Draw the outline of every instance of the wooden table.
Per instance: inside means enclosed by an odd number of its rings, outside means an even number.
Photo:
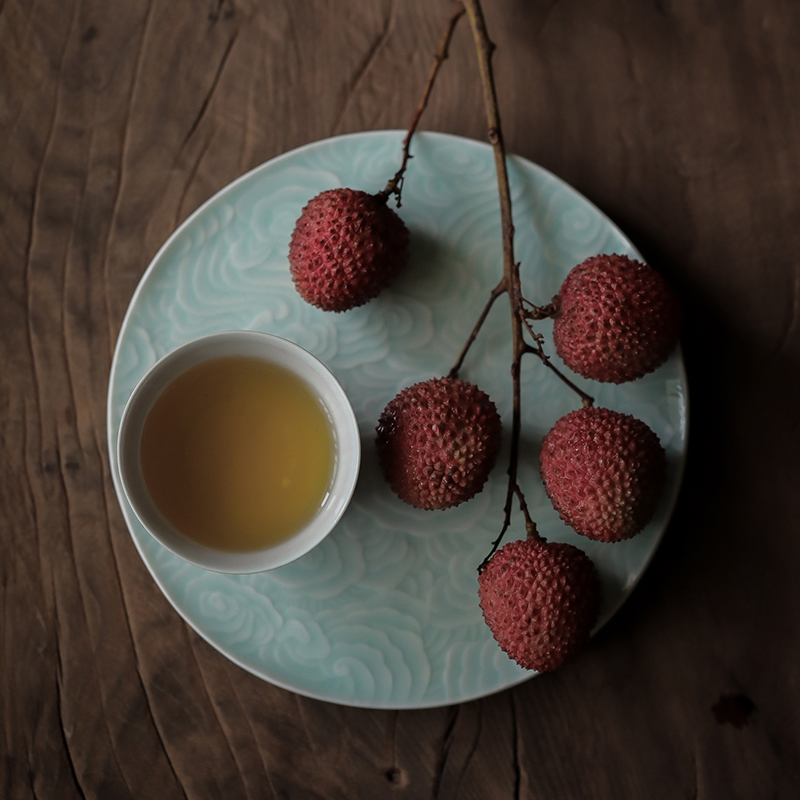
[[[682,339],[690,379],[692,419],[688,468],[677,510],[655,561],[625,607],[572,665],[494,696],[452,707],[401,712],[354,709],[306,699],[261,681],[226,660],[188,627],[159,592],[133,546],[110,479],[104,408],[112,351],[127,304],[150,259],[172,230],[204,200],[247,169],[299,145],[349,131],[407,126],[451,6],[429,0],[204,0],[0,0],[0,548],[0,743],[0,794],[9,798],[678,798],[788,798],[800,796],[800,525],[798,521],[800,356],[800,5],[775,0],[611,2],[485,0],[507,148],[552,170],[605,210],[678,289],[686,315]],[[421,127],[484,139],[486,126],[472,40],[461,23]]]

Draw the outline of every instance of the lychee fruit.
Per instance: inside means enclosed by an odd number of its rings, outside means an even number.
[[[524,668],[542,672],[556,669],[572,659],[586,644],[598,617],[601,593],[599,577],[592,561],[582,550],[570,544],[547,542],[534,533],[524,540],[508,543],[493,555],[479,576],[479,596],[484,618],[502,650]]]
[[[476,386],[458,379],[446,377],[418,383],[403,390],[389,402],[379,418],[376,441],[378,456],[384,474],[391,487],[400,499],[419,509],[446,509],[467,501],[481,491],[496,460],[501,442],[501,420],[494,404],[487,395]]]
[[[655,433],[643,422],[634,417],[603,408],[581,408],[561,418],[543,440],[540,455],[540,468],[546,491],[555,509],[564,521],[582,535],[605,542],[616,542],[630,538],[642,530],[652,517],[664,486],[666,473],[666,454]]]
[[[653,371],[665,361],[677,344],[681,319],[681,312],[677,297],[661,275],[648,265],[621,255],[598,255],[573,268],[563,283],[555,302],[558,309],[554,319],[553,337],[557,353],[568,367],[584,377],[603,382],[620,383],[633,380]]]
[[[393,282],[408,260],[409,232],[400,217],[387,205],[385,197],[345,188],[324,191],[315,197],[304,207],[292,234],[289,251],[290,272],[298,292],[309,303],[323,310],[341,312],[360,306],[372,299]]]

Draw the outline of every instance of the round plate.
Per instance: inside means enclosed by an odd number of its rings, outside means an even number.
[[[365,306],[342,314],[322,312],[303,302],[292,287],[287,260],[289,237],[304,204],[320,191],[340,186],[379,191],[399,165],[404,131],[383,131],[336,137],[286,153],[232,182],[187,219],[161,248],[139,284],[122,325],[112,365],[108,401],[108,439],[113,478],[122,510],[137,548],[159,587],[185,620],[224,655],[261,678],[304,695],[342,704],[379,708],[418,708],[461,702],[504,689],[532,676],[500,651],[483,620],[477,598],[477,568],[501,526],[509,445],[507,432],[497,467],[483,492],[467,504],[442,512],[417,511],[396,498],[380,476],[373,445],[375,422],[387,402],[404,386],[447,373],[502,272],[499,207],[492,150],[485,144],[440,133],[416,134],[399,212],[411,231],[411,263],[393,287]],[[344,386],[358,417],[363,446],[362,469],[354,500],[337,528],[318,548],[290,565],[259,575],[222,575],[191,566],[161,547],[140,525],[120,490],[116,453],[117,433],[122,409],[140,377],[159,357],[191,338],[223,329],[258,329],[296,341],[324,361]],[[561,522],[546,497],[537,471],[540,441],[558,418],[579,406],[578,398],[533,356],[523,363],[523,444],[519,478],[542,536],[583,547],[598,567],[605,592],[599,627],[615,613],[644,571],[667,525],[681,481],[687,437],[686,379],[679,351],[658,371],[636,382],[615,386],[574,379],[601,405],[638,416],[657,433],[668,455],[668,485],[652,524],[633,540],[608,546],[579,536]],[[517,256],[521,263],[524,295],[539,304],[549,301],[572,266],[599,252],[638,255],[629,241],[602,213],[558,178],[522,158],[509,157]],[[506,422],[511,408],[509,303],[502,297],[493,308],[460,374],[490,394]],[[517,513],[507,538],[523,538],[523,522]],[[551,323],[537,323],[552,356]]]

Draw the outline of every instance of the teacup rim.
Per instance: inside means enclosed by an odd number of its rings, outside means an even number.
[[[353,497],[361,464],[360,432],[353,407],[342,385],[328,365],[304,347],[285,337],[263,331],[234,329],[218,331],[193,338],[180,344],[158,359],[137,382],[125,404],[120,420],[116,446],[120,483],[124,495],[138,521],[151,536],[174,555],[197,567],[226,574],[249,574],[267,571],[286,565],[305,555],[319,545],[337,525]],[[245,342],[261,349],[266,342],[268,350],[260,350],[256,358],[285,366],[309,385],[325,407],[337,438],[337,462],[330,488],[331,496],[321,510],[297,533],[280,543],[250,551],[228,551],[199,544],[178,531],[165,520],[147,493],[146,503],[142,499],[143,482],[137,453],[135,459],[139,474],[132,476],[130,447],[138,446],[143,421],[156,398],[171,382],[192,366],[223,355],[250,355],[254,353],[218,352],[213,345],[221,343],[236,348]],[[139,425],[130,430],[132,414],[138,414]],[[308,376],[315,376],[325,387],[324,393]],[[275,352],[289,353],[291,358],[275,359]],[[187,357],[189,362],[174,371],[174,365]],[[150,397],[144,395],[150,385]],[[136,404],[146,403],[144,410]]]

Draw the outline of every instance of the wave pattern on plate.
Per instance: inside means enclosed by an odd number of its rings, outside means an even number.
[[[287,265],[288,238],[304,204],[318,192],[341,185],[376,192],[398,166],[403,132],[381,132],[340,137],[311,145],[271,161],[230,185],[194,214],[162,248],[140,284],[120,333],[109,391],[109,445],[116,484],[116,436],[121,410],[139,378],[154,361],[185,340],[221,329],[250,328],[275,332],[304,346],[327,363],[345,387],[358,416],[364,448],[363,466],[354,500],[337,529],[309,555],[274,572],[247,576],[219,575],[190,566],[160,547],[140,526],[121,494],[119,499],[136,545],[161,589],[188,622],[225,655],[261,677],[304,694],[346,704],[398,708],[421,707],[468,700],[512,685],[529,676],[498,650],[478,608],[476,569],[501,523],[508,441],[485,491],[469,503],[445,512],[420,512],[396,499],[381,478],[372,444],[376,419],[386,403],[405,385],[447,373],[501,272],[499,215],[492,152],[486,145],[436,133],[415,136],[400,212],[413,235],[409,267],[392,288],[367,305],[343,314],[326,314],[302,302],[294,290]],[[519,470],[543,535],[582,546],[598,564],[605,588],[603,620],[612,616],[644,569],[666,525],[680,473],[686,438],[685,381],[679,354],[643,382],[609,388],[577,379],[604,404],[641,417],[660,435],[669,455],[671,488],[649,529],[632,541],[609,547],[579,537],[558,520],[537,477],[540,440],[558,417],[576,407],[575,398],[532,358],[524,364],[523,456]],[[518,252],[527,295],[546,303],[573,265],[598,252],[636,253],[628,241],[601,213],[558,179],[521,158],[509,159]],[[496,303],[461,375],[485,388],[507,420],[511,405],[509,324],[506,301]],[[509,536],[523,536],[518,525]]]

